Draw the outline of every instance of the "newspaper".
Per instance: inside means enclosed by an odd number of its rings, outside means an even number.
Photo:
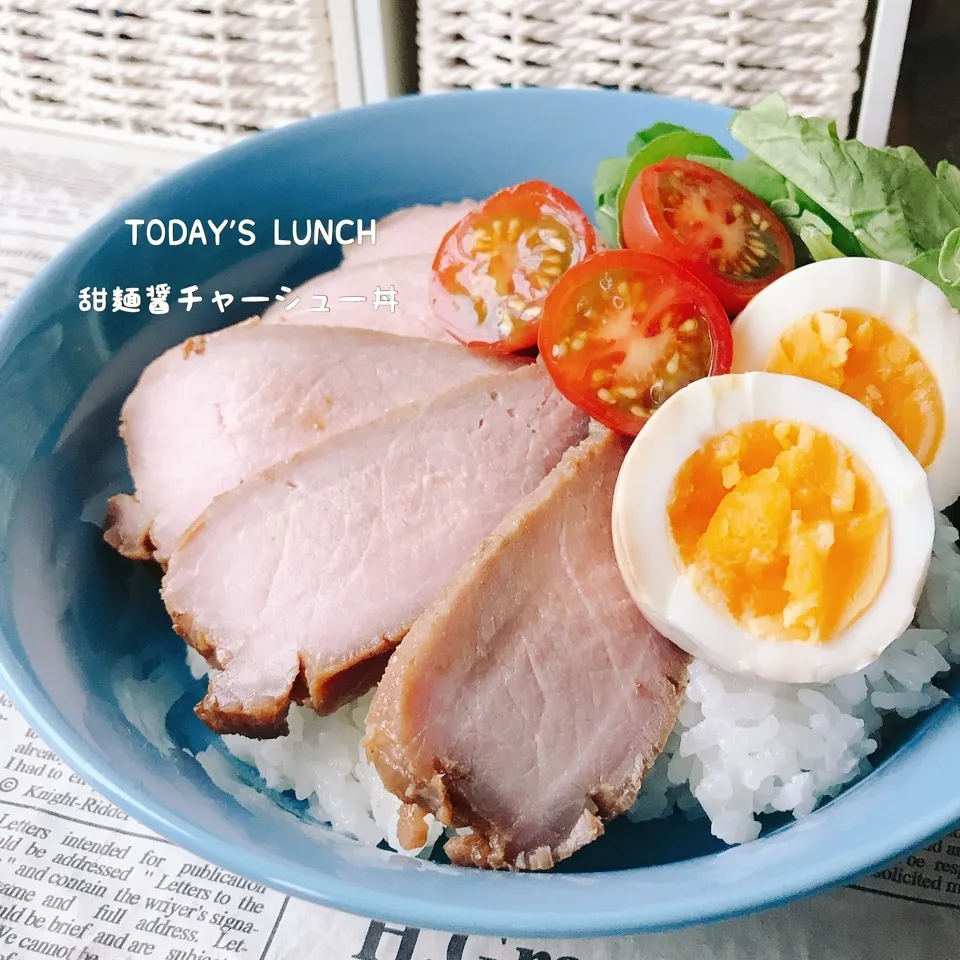
[[[344,914],[294,899],[200,860],[151,832],[95,793],[48,749],[0,691],[0,960],[52,957],[64,960],[151,957],[155,960],[288,960],[315,957],[325,960],[700,960],[903,960],[910,957],[960,957],[960,829],[857,884],[747,917],[676,931],[611,939],[554,941],[454,935]],[[201,154],[197,146],[85,133],[0,117],[0,315],[27,281],[83,227],[156,178]]]

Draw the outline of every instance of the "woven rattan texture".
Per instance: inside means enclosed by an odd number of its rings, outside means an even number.
[[[502,86],[604,87],[639,89],[736,107],[750,105],[769,92],[780,91],[793,109],[837,118],[841,127],[846,127],[858,81],[859,50],[865,34],[866,0],[420,0],[418,37],[421,89],[428,93],[459,88],[487,89]]]
[[[232,140],[251,130],[270,128],[338,108],[335,62],[325,0],[125,0],[117,5],[90,0],[0,0],[0,108],[36,117],[104,124],[137,132],[169,135],[216,143]]]

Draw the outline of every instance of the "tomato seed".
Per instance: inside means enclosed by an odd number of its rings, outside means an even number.
[[[691,333],[697,329],[697,321],[695,318],[691,318],[684,321],[679,327],[679,331],[683,333]]]
[[[628,399],[636,399],[638,396],[638,392],[637,388],[630,386],[618,387],[618,391],[620,395]]]
[[[645,418],[651,416],[651,411],[644,407],[639,405],[632,405],[630,408],[630,413],[639,418]]]
[[[673,355],[666,365],[666,372],[672,376],[672,375],[676,374],[679,368],[679,359],[680,361],[679,353],[675,353]]]
[[[742,204],[736,201],[731,208],[734,215],[738,217],[744,213],[744,208]]]
[[[472,252],[477,253],[484,253],[489,252],[492,248],[492,239],[489,233],[485,230],[478,229],[470,239],[472,240]]]
[[[615,405],[617,402],[612,393],[607,388],[600,388],[597,392],[597,396],[601,401],[610,405]]]

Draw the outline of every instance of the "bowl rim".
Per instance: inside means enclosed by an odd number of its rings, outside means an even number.
[[[328,876],[307,885],[300,869],[279,866],[261,854],[249,854],[207,833],[168,807],[151,801],[134,783],[110,774],[90,761],[79,737],[70,728],[51,719],[57,710],[36,709],[28,687],[37,687],[19,664],[12,673],[6,660],[7,650],[0,644],[0,686],[42,740],[78,775],[112,804],[172,844],[224,870],[260,882],[282,894],[361,917],[453,934],[549,938],[597,938],[665,931],[749,915],[845,885],[891,863],[909,850],[924,846],[960,822],[960,797],[952,807],[947,821],[935,816],[896,832],[883,832],[869,854],[848,850],[842,867],[825,869],[820,865],[796,872],[767,887],[764,893],[746,899],[735,884],[714,886],[707,902],[694,912],[686,901],[679,901],[670,909],[648,909],[640,899],[621,910],[543,910],[505,915],[489,907],[449,906],[402,893],[401,887],[386,893]],[[576,884],[585,877],[600,877],[605,881],[670,870],[673,864],[609,871],[598,874],[486,874],[514,881],[530,876],[554,878],[558,885]],[[476,877],[478,872],[466,867],[437,867]],[[681,861],[690,865],[723,852]]]
[[[942,835],[960,821],[960,795],[950,804],[897,830],[880,830],[871,841],[781,877],[761,891],[746,897],[736,883],[718,884],[689,901],[650,907],[640,897],[617,909],[600,907],[592,896],[583,896],[583,879],[625,882],[671,870],[677,863],[588,874],[534,874],[553,878],[554,886],[577,890],[585,905],[580,909],[542,908],[507,915],[492,907],[438,903],[406,892],[404,883],[387,892],[327,874],[311,875],[262,854],[245,852],[197,827],[169,806],[151,800],[146,792],[107,763],[95,763],[81,737],[65,723],[31,671],[14,656],[11,643],[0,622],[0,687],[28,723],[73,771],[110,802],[167,841],[223,869],[260,882],[282,894],[363,917],[448,933],[541,938],[589,938],[661,931],[746,915],[850,883]],[[478,91],[464,90],[428,95],[414,93],[373,104],[352,107],[255,134],[185,164],[123,201],[82,231],[33,277],[0,319],[0,358],[6,359],[7,335],[30,299],[93,238],[135,204],[140,205],[180,180],[233,164],[305,127],[325,128],[367,117],[420,108],[424,101],[453,102],[526,98],[532,100],[643,97],[646,103],[691,106],[732,115],[731,109],[662,95],[611,90],[528,88]],[[486,874],[514,884],[527,874]],[[475,877],[481,874],[469,868],[433,867]],[[689,864],[723,855],[723,851],[680,861]],[[951,703],[947,700],[928,715]]]

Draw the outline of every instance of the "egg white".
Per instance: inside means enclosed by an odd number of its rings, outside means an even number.
[[[941,393],[944,419],[940,445],[926,472],[936,510],[942,510],[960,497],[960,314],[952,306],[944,293],[934,284],[905,266],[869,258],[838,258],[806,265],[784,275],[754,297],[733,323],[733,373],[764,370],[778,339],[793,323],[816,312],[848,308],[868,312],[910,340],[931,371]]]
[[[615,553],[627,590],[651,625],[682,649],[719,669],[773,681],[801,683],[826,682],[868,666],[910,624],[927,574],[933,543],[935,520],[926,475],[916,459],[888,427],[857,401],[814,381],[779,374],[749,373],[700,379],[671,396],[642,429],[625,457],[615,489],[612,518]],[[756,419],[804,423],[830,435],[859,457],[872,474],[887,503],[890,528],[889,568],[874,600],[850,626],[829,642],[789,641],[756,637],[701,596],[681,568],[667,513],[675,477],[686,460],[712,438]]]

